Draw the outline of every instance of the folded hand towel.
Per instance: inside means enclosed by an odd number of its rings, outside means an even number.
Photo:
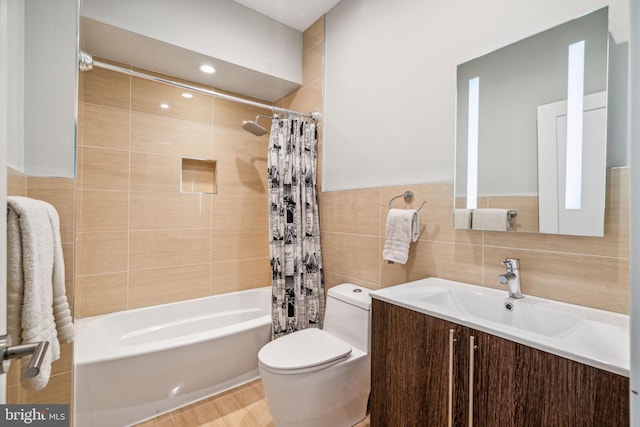
[[[59,219],[54,207],[45,202],[24,197],[10,197],[6,200],[8,205],[7,231],[7,328],[14,344],[49,341],[49,349],[46,353],[39,374],[33,378],[22,378],[22,383],[25,388],[38,391],[47,385],[51,371],[51,363],[60,357],[59,335],[64,342],[73,341],[73,326],[64,290],[64,266],[59,231]],[[29,361],[23,360],[23,367]]]
[[[419,216],[416,210],[390,209],[388,213],[385,230],[386,238],[383,253],[383,259],[393,262],[397,262],[403,264],[407,262],[410,243],[418,240],[420,232]]]
[[[472,229],[477,230],[509,231],[510,227],[509,217],[507,209],[484,208],[474,210],[473,213]]]
[[[472,223],[472,209],[455,209],[454,214],[454,229],[471,229]]]

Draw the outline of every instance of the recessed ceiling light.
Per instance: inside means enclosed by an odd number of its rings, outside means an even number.
[[[163,104],[160,104],[160,107],[163,109],[169,109],[169,105],[165,103],[161,103]]]
[[[183,93],[180,95],[184,98],[191,99],[194,97],[193,94],[186,92],[184,93]]]
[[[205,64],[206,65],[201,65],[199,68],[202,72],[210,74],[215,73],[216,70],[215,69],[213,66]]]

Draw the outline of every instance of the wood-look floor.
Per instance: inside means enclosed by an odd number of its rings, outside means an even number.
[[[267,406],[261,381],[257,380],[226,392],[178,409],[136,425],[137,427],[273,427],[272,419]],[[368,417],[355,427],[370,427],[369,419]]]

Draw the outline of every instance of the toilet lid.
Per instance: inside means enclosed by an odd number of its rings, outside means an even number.
[[[302,370],[339,361],[349,356],[352,350],[350,345],[328,333],[316,328],[309,328],[279,338],[263,346],[258,355],[259,360],[265,367],[277,370]]]

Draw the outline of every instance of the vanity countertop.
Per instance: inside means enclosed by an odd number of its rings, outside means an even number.
[[[630,339],[629,316],[622,314],[526,295],[521,299],[509,299],[506,291],[432,277],[373,291],[370,297],[459,324],[611,372],[628,377],[630,373]]]

